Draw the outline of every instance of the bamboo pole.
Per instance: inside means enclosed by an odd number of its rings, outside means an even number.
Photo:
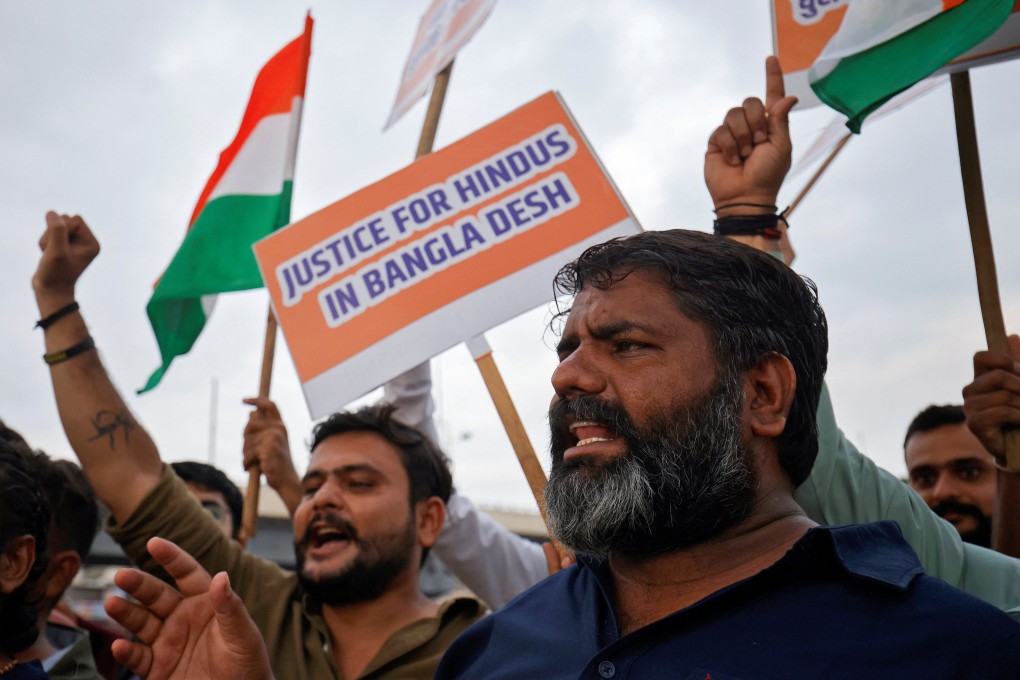
[[[779,244],[784,262],[791,267],[796,255],[787,234],[787,225],[785,220],[792,216],[796,209],[849,141],[853,133],[848,132],[830,152],[826,158],[783,213],[784,220],[779,221],[778,228],[781,234]]]
[[[448,88],[454,62],[452,61],[436,75],[426,115],[415,156],[416,160],[430,153],[433,149],[439,121]]]
[[[853,133],[847,132],[845,136],[840,140],[788,207],[785,212],[786,218],[790,217],[815,184],[833,161],[851,139]]]
[[[492,356],[492,352],[483,334],[467,340],[467,346],[478,367],[522,468],[539,510],[544,523],[548,526],[544,497],[544,491],[547,479],[529,439],[519,415],[499,370]],[[551,537],[551,541],[560,557],[572,556],[567,548]]]
[[[254,537],[257,531],[258,508],[261,480],[261,474],[260,465],[256,462],[249,469],[249,474],[243,509],[242,530],[242,536],[245,540]],[[270,306],[267,316],[264,350],[258,396],[264,398],[269,396],[275,353],[275,348],[277,332],[277,322]]]
[[[988,348],[992,351],[1009,354],[1010,350],[1001,309],[995,262],[984,196],[969,75],[968,71],[951,74],[951,79],[961,171],[977,279],[980,305]],[[1008,470],[1020,473],[1020,430],[1008,430],[1006,434],[1005,449]]]

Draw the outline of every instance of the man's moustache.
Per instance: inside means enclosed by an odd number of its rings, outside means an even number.
[[[330,527],[342,530],[353,543],[359,544],[359,540],[357,531],[355,527],[350,521],[335,513],[324,513],[320,512],[313,515],[311,519],[308,523],[301,539],[298,544],[298,548],[304,549],[308,547],[311,539],[312,526],[319,524],[324,524]]]
[[[954,514],[970,516],[980,520],[986,519],[986,515],[975,506],[970,504],[961,503],[954,501],[942,501],[932,508],[933,512],[943,518],[948,514]]]
[[[609,426],[621,434],[620,429],[627,430],[631,429],[629,416],[623,408],[618,404],[593,395],[586,395],[569,399],[562,399],[551,405],[549,412],[549,419],[551,426],[555,429],[565,429],[564,421],[567,417],[571,417],[576,421],[588,421],[595,422]]]

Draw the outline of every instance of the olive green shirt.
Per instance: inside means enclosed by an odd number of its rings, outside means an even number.
[[[264,638],[273,672],[278,679],[322,680],[340,677],[330,650],[331,639],[318,604],[303,593],[295,574],[244,551],[239,544],[225,536],[217,524],[192,496],[167,465],[160,482],[123,525],[110,520],[107,530],[140,569],[166,577],[162,570],[147,553],[145,545],[149,538],[157,536],[173,541],[192,555],[209,573],[226,572]],[[431,679],[442,655],[453,639],[485,614],[484,606],[477,599],[460,597],[443,602],[436,617],[417,621],[396,632],[385,644],[359,677],[366,680]]]

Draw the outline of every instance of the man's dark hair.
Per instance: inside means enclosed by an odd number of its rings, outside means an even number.
[[[27,471],[23,457],[8,440],[0,438],[0,551],[6,552],[12,539],[30,534],[35,540],[35,561],[25,581],[8,595],[0,594],[0,649],[9,656],[28,648],[38,637],[37,618],[38,597],[33,595],[34,588],[49,564],[47,537],[50,521],[49,509],[38,483]]]
[[[8,442],[15,451],[26,455],[32,451],[31,447],[20,433],[8,427],[4,421],[0,418],[0,439]]]
[[[916,415],[907,428],[903,444],[905,449],[909,440],[914,434],[932,430],[945,425],[964,423],[966,419],[962,406],[953,404],[937,405],[931,404]]]
[[[673,293],[680,312],[707,325],[714,342],[717,361],[725,369],[745,371],[759,364],[773,351],[789,359],[797,375],[796,390],[784,431],[777,439],[779,462],[796,486],[808,477],[818,452],[816,412],[827,361],[827,323],[817,299],[817,289],[811,280],[799,276],[772,256],[739,243],[705,233],[682,230],[652,231],[614,239],[587,249],[577,260],[564,266],[553,281],[556,294],[574,296],[587,286],[605,290],[638,269],[654,272]],[[570,311],[559,309],[558,319]]]
[[[172,469],[181,480],[222,495],[232,516],[232,536],[237,539],[241,526],[243,511],[243,496],[235,484],[219,469],[206,463],[188,461],[171,463]]]
[[[314,427],[310,449],[314,450],[321,442],[330,437],[349,432],[372,432],[378,434],[394,445],[400,452],[401,460],[409,478],[410,486],[410,502],[412,506],[421,501],[433,496],[439,497],[446,504],[452,492],[452,477],[449,467],[449,460],[442,451],[431,442],[425,434],[393,417],[395,406],[387,404],[377,404],[356,410],[335,413]]]
[[[83,561],[87,557],[98,529],[99,515],[95,496],[80,467],[69,460],[53,460],[42,451],[36,450],[24,455],[26,468],[31,476],[39,482],[51,512],[51,525],[49,535],[49,544],[52,552],[69,549],[74,550]]]

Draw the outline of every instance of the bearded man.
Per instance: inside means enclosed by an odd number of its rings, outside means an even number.
[[[997,476],[995,459],[984,447],[981,441],[967,427],[963,406],[953,405],[930,405],[916,415],[908,427],[904,441],[904,455],[910,485],[934,512],[952,524],[964,541],[985,547],[991,544],[992,516],[996,498]]]
[[[558,347],[560,361],[552,377],[555,394],[550,412],[552,471],[545,495],[552,533],[578,553],[578,564],[549,578],[469,630],[450,647],[436,675],[439,679],[541,678],[920,677],[1014,677],[1020,670],[1020,625],[994,608],[924,574],[920,564],[892,521],[839,527],[817,527],[793,500],[793,490],[806,478],[818,449],[814,417],[826,364],[826,323],[811,286],[773,257],[743,245],[698,232],[647,232],[592,247],[559,273],[558,289],[574,296]]]

